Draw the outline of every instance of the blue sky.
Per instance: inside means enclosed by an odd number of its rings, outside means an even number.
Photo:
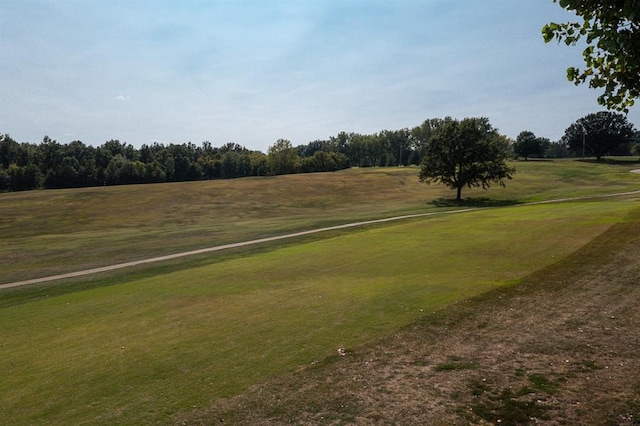
[[[581,48],[543,42],[540,29],[546,23],[574,18],[550,0],[199,0],[167,1],[71,0],[0,0],[0,133],[8,133],[17,141],[39,143],[45,134],[65,144],[77,139],[95,147],[112,138],[138,146],[150,142],[177,143],[210,141],[215,147],[231,141],[263,152],[280,137],[296,145],[336,135],[340,131],[365,133],[414,127],[428,118],[486,116],[501,132],[514,139],[524,129],[556,141],[577,118],[603,109],[595,102],[599,92],[566,82],[566,67],[581,64]],[[637,106],[628,117],[638,127],[640,114]]]

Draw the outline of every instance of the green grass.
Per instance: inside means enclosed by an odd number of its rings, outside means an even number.
[[[73,271],[165,254],[342,223],[456,207],[446,201],[454,198],[454,192],[440,185],[418,183],[416,167],[391,168],[352,169],[334,173],[310,174],[228,180],[39,191],[0,194],[0,283],[4,283]],[[480,189],[465,189],[462,197],[482,200],[477,206],[507,205],[524,202],[634,190],[640,188],[640,174],[629,173],[630,169],[640,167],[639,163],[562,161],[521,161],[514,163],[518,172],[505,188],[492,188],[487,192]]]
[[[418,184],[415,169],[371,169],[328,173],[213,181],[92,188],[0,194],[0,283],[82,269],[129,260],[246,240],[328,225],[422,210],[425,204],[423,186]]]
[[[596,194],[622,192],[638,189],[638,175],[628,171],[640,167],[640,162],[605,162],[599,163],[584,161],[562,160],[554,161],[520,161],[515,163],[517,171],[512,182],[509,182],[500,195],[509,198],[521,198],[523,194],[526,201],[539,201],[557,198],[587,196]]]
[[[354,347],[388,333],[431,312],[502,285],[512,285],[530,273],[557,262],[624,217],[637,203],[632,197],[523,207],[517,203],[560,197],[601,194],[639,189],[640,175],[628,173],[634,164],[590,164],[576,161],[546,162],[517,162],[518,173],[505,189],[467,190],[462,195],[473,199],[471,205],[499,207],[452,215],[442,215],[319,235],[211,255],[201,256],[80,279],[0,291],[0,417],[16,424],[153,424],[170,422],[171,416],[205,404],[214,398],[232,395],[261,380],[333,356],[339,347]],[[416,168],[346,170],[339,173],[285,176],[270,178],[0,194],[0,283],[316,227],[401,214],[446,210],[457,206],[433,202],[453,197],[449,189],[417,183]]]
[[[528,376],[529,381],[533,387],[535,389],[550,395],[552,395],[558,391],[559,384],[549,379],[542,374],[535,373]]]
[[[153,424],[170,422],[171,415],[204,405],[213,398],[235,394],[251,384],[336,354],[337,348],[358,346],[445,306],[502,285],[512,285],[525,275],[551,264],[585,244],[636,206],[635,202],[620,200],[500,208],[427,218],[354,232],[294,245],[286,245],[187,269],[158,269],[132,279],[123,274],[103,287],[93,279],[92,288],[0,308],[0,368],[2,372],[0,418],[11,419],[13,424]],[[28,289],[19,293],[28,298]]]

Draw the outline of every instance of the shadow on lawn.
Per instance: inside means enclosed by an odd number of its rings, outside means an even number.
[[[591,158],[577,159],[576,161],[585,163],[600,164],[604,164],[622,166],[626,166],[638,164],[640,163],[640,157],[634,156],[627,156],[625,157],[602,157],[600,161],[596,160],[595,158]]]
[[[460,200],[452,199],[438,198],[431,201],[431,203],[437,207],[500,207],[511,206],[521,204],[521,201],[515,200],[500,200],[483,197],[473,197]]]

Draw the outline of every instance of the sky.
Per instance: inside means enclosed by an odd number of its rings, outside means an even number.
[[[366,134],[414,127],[431,118],[488,117],[495,128],[513,139],[524,129],[556,141],[576,119],[604,109],[596,101],[599,91],[567,82],[566,67],[582,65],[581,48],[552,42],[545,45],[540,32],[544,23],[572,21],[576,17],[549,0],[136,0],[0,0],[0,131],[20,142],[40,143],[45,135],[63,144],[78,140],[96,147],[113,138],[134,145],[210,141],[215,147],[231,142],[264,152],[279,139],[288,139],[294,146],[335,136],[342,131]],[[633,107],[627,118],[640,128],[640,108]]]

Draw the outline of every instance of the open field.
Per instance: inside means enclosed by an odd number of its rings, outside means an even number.
[[[440,210],[432,201],[452,197],[451,191],[441,186],[420,184],[417,178],[418,168],[381,168],[377,169],[354,169],[333,173],[238,179],[234,180],[106,187],[0,194],[0,284],[102,266],[161,255],[338,224],[398,215]],[[463,191],[464,197],[490,197],[494,202],[514,203],[637,190],[640,186],[640,175],[629,173],[630,169],[640,167],[638,163],[598,164],[576,161],[529,161],[515,163],[518,171],[514,180],[508,182],[506,188],[494,188],[487,192],[477,189]]]
[[[334,366],[337,348],[346,348],[349,353],[410,324],[433,321],[433,314],[494,289],[529,282],[537,271],[555,267],[607,230],[637,223],[638,197],[530,206],[507,206],[346,231],[243,251],[147,267],[127,272],[0,292],[0,372],[1,417],[15,424],[152,424],[211,419],[220,412],[217,399],[235,395],[257,383],[275,381],[302,366]],[[416,169],[381,169],[253,180],[90,189],[109,195],[103,197],[83,190],[0,195],[3,226],[26,247],[6,277],[19,276],[30,269],[19,261],[48,237],[61,257],[67,247],[62,234],[81,250],[66,256],[80,258],[73,266],[89,264],[103,258],[114,264],[107,243],[120,241],[122,229],[147,241],[131,249],[132,256],[173,252],[211,242],[217,228],[222,235],[217,243],[354,220],[439,209],[432,199],[451,196],[450,191],[414,183]],[[466,194],[509,203],[545,199],[545,188],[558,196],[590,195],[639,189],[640,175],[629,173],[630,166],[568,162],[519,162],[519,175],[505,188],[488,192],[470,191]],[[27,211],[39,196],[49,202],[57,194],[67,213],[50,209],[42,213],[45,223],[14,231],[3,212]],[[314,423],[322,420],[294,412],[305,408],[302,403],[281,408],[283,415]],[[218,196],[201,201],[213,184],[220,185],[218,195],[228,192],[226,202],[214,203]],[[95,233],[96,256],[87,253],[82,235]],[[454,368],[458,358],[469,366],[483,362],[452,352]],[[116,218],[130,207],[129,225],[118,225]],[[438,342],[442,335],[426,335],[415,342]],[[124,257],[130,250],[121,244],[112,252]],[[53,269],[39,252],[31,252],[47,268]],[[339,409],[329,403],[318,411]],[[160,251],[150,242],[165,241]],[[266,402],[249,391],[250,400]],[[90,193],[75,205],[70,200]],[[242,197],[232,195],[243,184]],[[242,420],[248,411],[232,414]],[[349,416],[332,418],[348,422]]]
[[[430,314],[374,343],[348,349],[345,356],[336,355],[316,365],[266,381],[233,398],[217,400],[203,408],[179,417],[177,424],[260,424],[453,425],[485,424],[604,425],[632,426],[640,424],[640,311],[640,210],[636,209],[626,221],[614,226],[571,255],[526,277],[516,286],[505,286]]]

